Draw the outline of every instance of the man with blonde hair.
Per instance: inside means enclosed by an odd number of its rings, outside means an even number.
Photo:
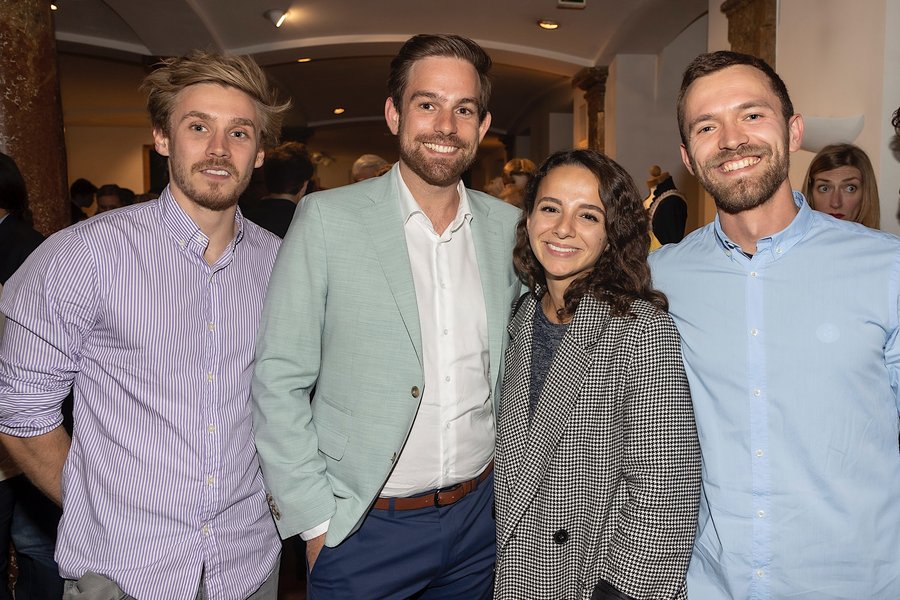
[[[279,104],[259,67],[250,58],[197,52],[165,61],[144,80],[156,151],[169,158],[170,183],[158,200],[127,207],[72,226],[50,237],[5,285],[0,308],[8,319],[0,350],[0,438],[36,486],[64,508],[56,557],[66,584],[64,598],[276,599],[280,544],[268,508],[252,437],[248,399],[258,319],[280,240],[243,218],[235,206],[254,169],[263,163],[265,145],[275,142],[287,104]],[[71,440],[61,425],[60,402],[74,386],[74,432]]]

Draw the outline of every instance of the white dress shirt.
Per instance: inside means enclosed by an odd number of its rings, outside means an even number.
[[[470,223],[472,216],[463,182],[458,183],[459,205],[455,218],[442,234],[438,234],[413,197],[401,177],[397,178],[406,239],[416,294],[424,359],[424,388],[420,406],[409,436],[396,465],[382,492],[382,496],[402,497],[454,485],[477,476],[493,458],[495,433],[490,381],[489,349],[486,310]]]

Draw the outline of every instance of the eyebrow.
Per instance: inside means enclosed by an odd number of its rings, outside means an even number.
[[[215,121],[218,119],[209,114],[201,111],[190,111],[182,117],[181,121],[183,121],[191,118],[195,118],[208,121]],[[255,129],[255,124],[251,119],[240,117],[236,117],[229,120],[229,125],[235,126],[234,125],[247,127]]]
[[[842,183],[854,181],[861,181],[861,178],[856,176],[853,176],[837,180]],[[820,182],[818,181],[829,183],[834,180],[824,178],[817,175],[814,178],[814,182]]]
[[[742,103],[733,108],[736,110],[741,111],[757,108],[763,108],[777,112],[773,106],[769,103],[760,99],[758,100],[753,100]],[[688,131],[693,130],[700,122],[711,120],[715,120],[715,115],[712,113],[705,113],[691,120],[688,125]]]
[[[442,101],[446,102],[448,99],[443,95],[433,92],[421,90],[412,93],[410,100],[411,102],[417,99],[424,98],[436,101]],[[467,104],[472,104],[478,106],[478,100],[474,98],[470,98],[466,97],[461,99],[456,105]]]
[[[605,211],[603,207],[588,203],[580,203],[576,208],[576,210],[585,209],[590,209],[595,210],[605,215]],[[548,201],[552,202],[561,206],[562,204],[561,200],[551,196],[544,196],[540,197],[536,203],[544,201]]]

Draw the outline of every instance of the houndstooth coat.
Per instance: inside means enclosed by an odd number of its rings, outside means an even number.
[[[633,317],[613,317],[608,305],[586,295],[579,306],[552,363],[529,430],[528,409],[532,356],[533,315],[538,303],[529,295],[511,320],[498,425],[495,490],[497,529],[496,600],[589,599],[601,579],[634,599],[685,599],[685,576],[695,532],[700,484],[700,456],[687,380],[683,370],[678,333],[670,317],[643,300],[632,303]],[[596,598],[617,598],[598,591]]]

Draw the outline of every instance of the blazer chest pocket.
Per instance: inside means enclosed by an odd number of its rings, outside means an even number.
[[[341,460],[344,454],[349,437],[347,433],[351,425],[352,417],[349,412],[330,403],[325,398],[317,397],[313,404],[313,415],[318,441],[318,451],[335,460]]]

